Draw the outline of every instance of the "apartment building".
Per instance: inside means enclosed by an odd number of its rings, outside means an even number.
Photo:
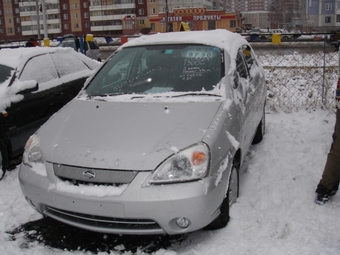
[[[327,30],[338,27],[340,26],[340,0],[307,0],[307,20],[308,24],[312,27],[321,27]]]
[[[151,27],[150,18],[165,15],[166,11],[172,16],[177,16],[174,13],[179,9],[198,9],[205,10],[199,15],[205,15],[205,18],[222,19],[214,21],[209,20],[199,25],[199,21],[195,22],[196,27],[208,26],[211,27],[219,27],[225,23],[222,27],[236,27],[238,23],[233,16],[224,15],[223,10],[225,0],[85,0],[0,0],[0,41],[9,40],[27,39],[31,37],[42,38],[47,34],[48,37],[53,38],[67,34],[82,35],[89,33],[99,35],[122,35],[124,31],[129,34],[143,31],[150,32]],[[159,22],[153,23],[153,28],[163,25],[164,17]],[[221,11],[218,16],[205,13],[205,11]],[[192,19],[193,15],[189,14],[185,19]],[[46,14],[44,18],[43,16],[44,10]],[[41,2],[45,3],[42,7]]]

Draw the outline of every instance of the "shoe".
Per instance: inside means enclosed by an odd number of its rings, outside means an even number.
[[[333,190],[329,192],[324,194],[316,193],[315,202],[316,204],[323,205],[328,201],[329,201],[329,199],[337,193],[337,190]]]
[[[330,196],[330,194],[322,194],[316,193],[316,196],[314,202],[319,205],[323,205],[329,200]]]

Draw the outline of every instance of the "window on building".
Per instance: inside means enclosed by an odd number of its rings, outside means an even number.
[[[74,28],[79,28],[79,24],[78,23],[74,23]]]
[[[18,25],[21,21],[19,17],[16,18],[16,22]]]
[[[155,31],[155,23],[151,23],[151,30],[154,31]]]
[[[63,14],[63,18],[64,20],[68,20],[68,14]]]
[[[0,25],[4,23],[3,22],[1,18],[0,21]]]
[[[138,11],[139,15],[144,15],[144,9],[139,9]]]
[[[325,23],[331,23],[331,17],[330,16],[326,16],[325,19]]]
[[[12,19],[9,18],[7,21],[10,25],[12,23]]]
[[[20,13],[20,9],[19,8],[15,8],[15,12],[16,14]]]
[[[89,28],[89,23],[87,22],[85,22],[84,25],[85,28]]]
[[[10,9],[6,9],[6,14],[11,14],[11,10]]]
[[[144,19],[140,19],[139,22],[140,25],[144,25]]]
[[[236,26],[236,21],[234,20],[230,20],[230,28],[235,28]]]
[[[21,33],[21,27],[17,27],[17,32],[20,33]]]
[[[138,0],[138,4],[143,4],[143,0]]]
[[[0,8],[0,16],[2,16],[2,10]]]
[[[155,0],[150,0],[151,3],[155,3]]]
[[[88,8],[88,2],[86,0],[84,3],[83,1],[83,6],[84,8]]]
[[[69,24],[64,24],[64,29],[69,29]]]
[[[340,2],[337,3],[337,8],[340,9]]]
[[[336,15],[336,22],[339,23],[340,21],[340,15]]]
[[[77,3],[73,3],[73,8],[76,9],[78,8],[78,4]]]
[[[13,33],[13,28],[7,28],[7,32],[9,33]]]
[[[78,17],[78,13],[74,13],[74,18],[77,19]]]
[[[156,9],[155,8],[151,8],[150,10],[150,14],[155,14],[156,13]]]
[[[1,27],[0,29],[0,34],[3,34],[4,32],[4,31]]]
[[[332,10],[332,4],[330,3],[326,3],[325,6],[325,10]]]
[[[89,13],[88,12],[84,12],[84,18],[89,18]]]
[[[68,9],[68,5],[67,4],[63,4],[62,6],[63,10],[67,10]]]

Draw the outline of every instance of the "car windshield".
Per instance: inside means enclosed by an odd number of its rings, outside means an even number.
[[[11,78],[11,71],[15,69],[5,65],[1,65],[0,63],[0,83],[2,83],[6,81],[10,76]]]
[[[115,54],[103,67],[90,83],[86,89],[86,93],[90,96],[136,93],[147,94],[159,93],[172,91],[175,92],[187,92],[208,91],[213,89],[216,84],[220,81],[223,73],[222,52],[220,48],[204,45],[162,45],[142,46],[125,48]]]

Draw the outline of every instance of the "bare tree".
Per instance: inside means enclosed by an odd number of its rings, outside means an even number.
[[[289,30],[297,25],[297,21],[301,20],[302,17],[301,12],[303,8],[303,0],[284,0],[286,1],[278,0],[272,0],[271,6],[270,9],[271,12],[269,16],[270,21],[272,29],[273,28],[284,28]]]

